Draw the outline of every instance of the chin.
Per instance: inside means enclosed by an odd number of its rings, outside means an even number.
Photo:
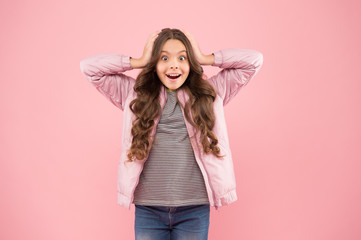
[[[163,85],[167,88],[171,90],[176,90],[180,88],[183,84],[183,83],[179,85],[179,84],[174,85],[176,84],[172,83],[174,84],[164,84],[163,82]]]

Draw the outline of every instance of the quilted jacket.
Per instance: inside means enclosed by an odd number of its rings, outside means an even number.
[[[224,113],[224,107],[239,91],[244,86],[252,79],[259,70],[263,62],[263,56],[259,51],[248,49],[225,49],[213,53],[215,57],[215,61],[213,65],[223,69],[219,73],[207,79],[214,87],[217,93],[217,96],[214,103],[215,125],[213,130],[219,140],[218,145],[220,149],[221,153],[224,157],[220,159],[211,154],[205,154],[202,147],[199,134],[195,135],[195,130],[189,122],[184,118],[196,160],[198,164],[204,179],[210,204],[217,210],[222,206],[227,205],[237,200],[235,175],[234,173],[232,156],[230,148]],[[132,137],[131,133],[132,121],[136,118],[129,108],[129,104],[136,96],[134,89],[135,79],[124,74],[127,70],[131,70],[130,57],[122,54],[101,54],[88,57],[79,62],[81,71],[91,84],[104,96],[117,107],[123,111],[123,123],[122,127],[120,160],[118,165],[117,186],[117,200],[118,204],[129,209],[134,197],[134,192],[144,165],[144,161],[136,160],[130,163],[124,163],[127,159],[127,151],[131,147]],[[189,97],[183,89],[179,88],[176,93],[179,101],[183,106]],[[167,94],[164,85],[160,91],[159,99],[162,110],[166,102]],[[155,126],[150,134],[152,143],[160,116],[155,121]],[[183,115],[185,110],[181,107]]]

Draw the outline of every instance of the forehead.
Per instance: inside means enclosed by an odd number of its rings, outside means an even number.
[[[184,44],[180,41],[176,39],[168,39],[164,44],[161,51],[163,52],[163,51],[168,53],[171,54],[177,54],[182,51],[184,53],[183,51],[186,51],[186,48]]]

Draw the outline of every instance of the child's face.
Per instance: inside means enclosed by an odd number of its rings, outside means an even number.
[[[186,52],[186,48],[182,42],[178,40],[174,39],[170,39],[165,42],[162,48],[161,54],[156,67],[156,71],[158,76],[161,81],[168,89],[175,90],[182,86],[186,80],[189,74],[190,68]]]

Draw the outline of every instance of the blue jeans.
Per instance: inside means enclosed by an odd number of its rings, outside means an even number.
[[[195,205],[175,207],[151,206],[135,205],[135,239],[140,240],[208,240],[210,209],[210,204],[203,204],[201,205]]]

